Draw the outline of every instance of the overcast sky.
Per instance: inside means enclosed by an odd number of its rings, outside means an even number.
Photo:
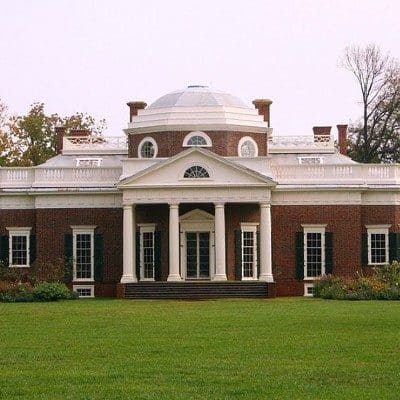
[[[45,102],[47,112],[68,115],[80,110],[108,121],[108,135],[121,135],[128,121],[127,100],[144,100],[149,104],[165,93],[194,84],[209,85],[236,95],[251,105],[253,98],[272,98],[271,121],[275,134],[307,134],[314,125],[332,125],[356,121],[361,114],[358,87],[350,73],[338,67],[338,59],[346,46],[353,43],[363,45],[373,42],[400,59],[400,3],[394,0],[282,1],[271,0],[225,1],[213,0],[189,1],[115,0],[111,1],[67,0],[0,0],[0,96],[13,113],[26,113],[33,102]]]

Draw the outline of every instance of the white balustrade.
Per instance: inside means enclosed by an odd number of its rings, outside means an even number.
[[[63,153],[72,153],[75,151],[89,153],[97,152],[98,153],[104,153],[116,151],[127,151],[127,137],[114,137],[92,136],[65,136],[63,139]]]

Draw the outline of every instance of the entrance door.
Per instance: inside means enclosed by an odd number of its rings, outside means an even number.
[[[210,277],[210,232],[186,232],[186,276],[190,279],[206,279]]]

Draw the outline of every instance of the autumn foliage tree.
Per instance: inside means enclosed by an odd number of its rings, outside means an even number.
[[[8,116],[7,109],[4,104],[0,102],[0,166],[33,166],[41,164],[51,157],[56,155],[56,143],[55,126],[65,126],[67,134],[74,129],[88,129],[93,135],[100,136],[106,127],[105,120],[101,120],[98,122],[90,115],[78,112],[70,116],[62,117],[57,114],[46,115],[44,103],[34,103],[26,115],[18,116]]]
[[[400,162],[400,65],[397,60],[382,52],[378,46],[371,44],[365,47],[353,46],[347,47],[341,60],[341,65],[355,76],[359,86],[361,94],[363,113],[361,119],[355,124],[349,127],[349,146],[348,153],[350,157],[359,162],[367,163]]]

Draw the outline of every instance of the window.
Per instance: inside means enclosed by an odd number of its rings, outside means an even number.
[[[102,158],[98,158],[93,157],[89,158],[77,158],[76,161],[76,167],[100,167],[102,162]]]
[[[212,147],[212,143],[210,138],[206,133],[198,131],[194,132],[192,132],[187,135],[184,139],[183,143],[183,147]]]
[[[314,278],[319,276],[325,274],[325,226],[311,226],[307,227],[303,226],[304,230],[304,278]]]
[[[241,237],[242,249],[242,280],[251,279],[257,279],[257,224],[249,224],[241,223],[241,231],[242,239]]]
[[[257,157],[258,155],[258,147],[255,141],[250,137],[244,137],[240,139],[238,146],[238,154],[240,157],[244,157],[248,158],[253,157]]]
[[[155,225],[153,224],[140,225],[140,280],[149,280],[153,281],[155,277]]]
[[[93,298],[94,296],[94,286],[92,285],[73,285],[73,290],[79,297],[80,298]]]
[[[73,231],[73,277],[74,281],[89,281],[94,280],[94,226],[87,227],[72,227]]]
[[[299,163],[300,164],[310,165],[317,164],[323,164],[323,157],[315,156],[306,156],[304,157],[298,157]]]
[[[140,143],[138,147],[138,156],[141,158],[153,158],[157,156],[158,148],[156,143],[154,139],[150,137],[148,137],[143,139]]]
[[[389,242],[388,238],[389,234],[389,229],[390,225],[384,225],[380,226],[372,225],[367,226],[368,240],[368,264],[374,265],[385,264],[389,261]]]
[[[310,283],[306,283],[305,285],[304,283],[304,296],[308,297],[312,297],[314,294],[314,284]]]
[[[9,267],[30,267],[30,232],[31,228],[22,227],[24,228],[14,227],[16,228],[6,228],[9,232]]]
[[[184,178],[209,178],[210,176],[208,172],[204,167],[196,165],[197,166],[192,166],[187,169],[184,174]]]

